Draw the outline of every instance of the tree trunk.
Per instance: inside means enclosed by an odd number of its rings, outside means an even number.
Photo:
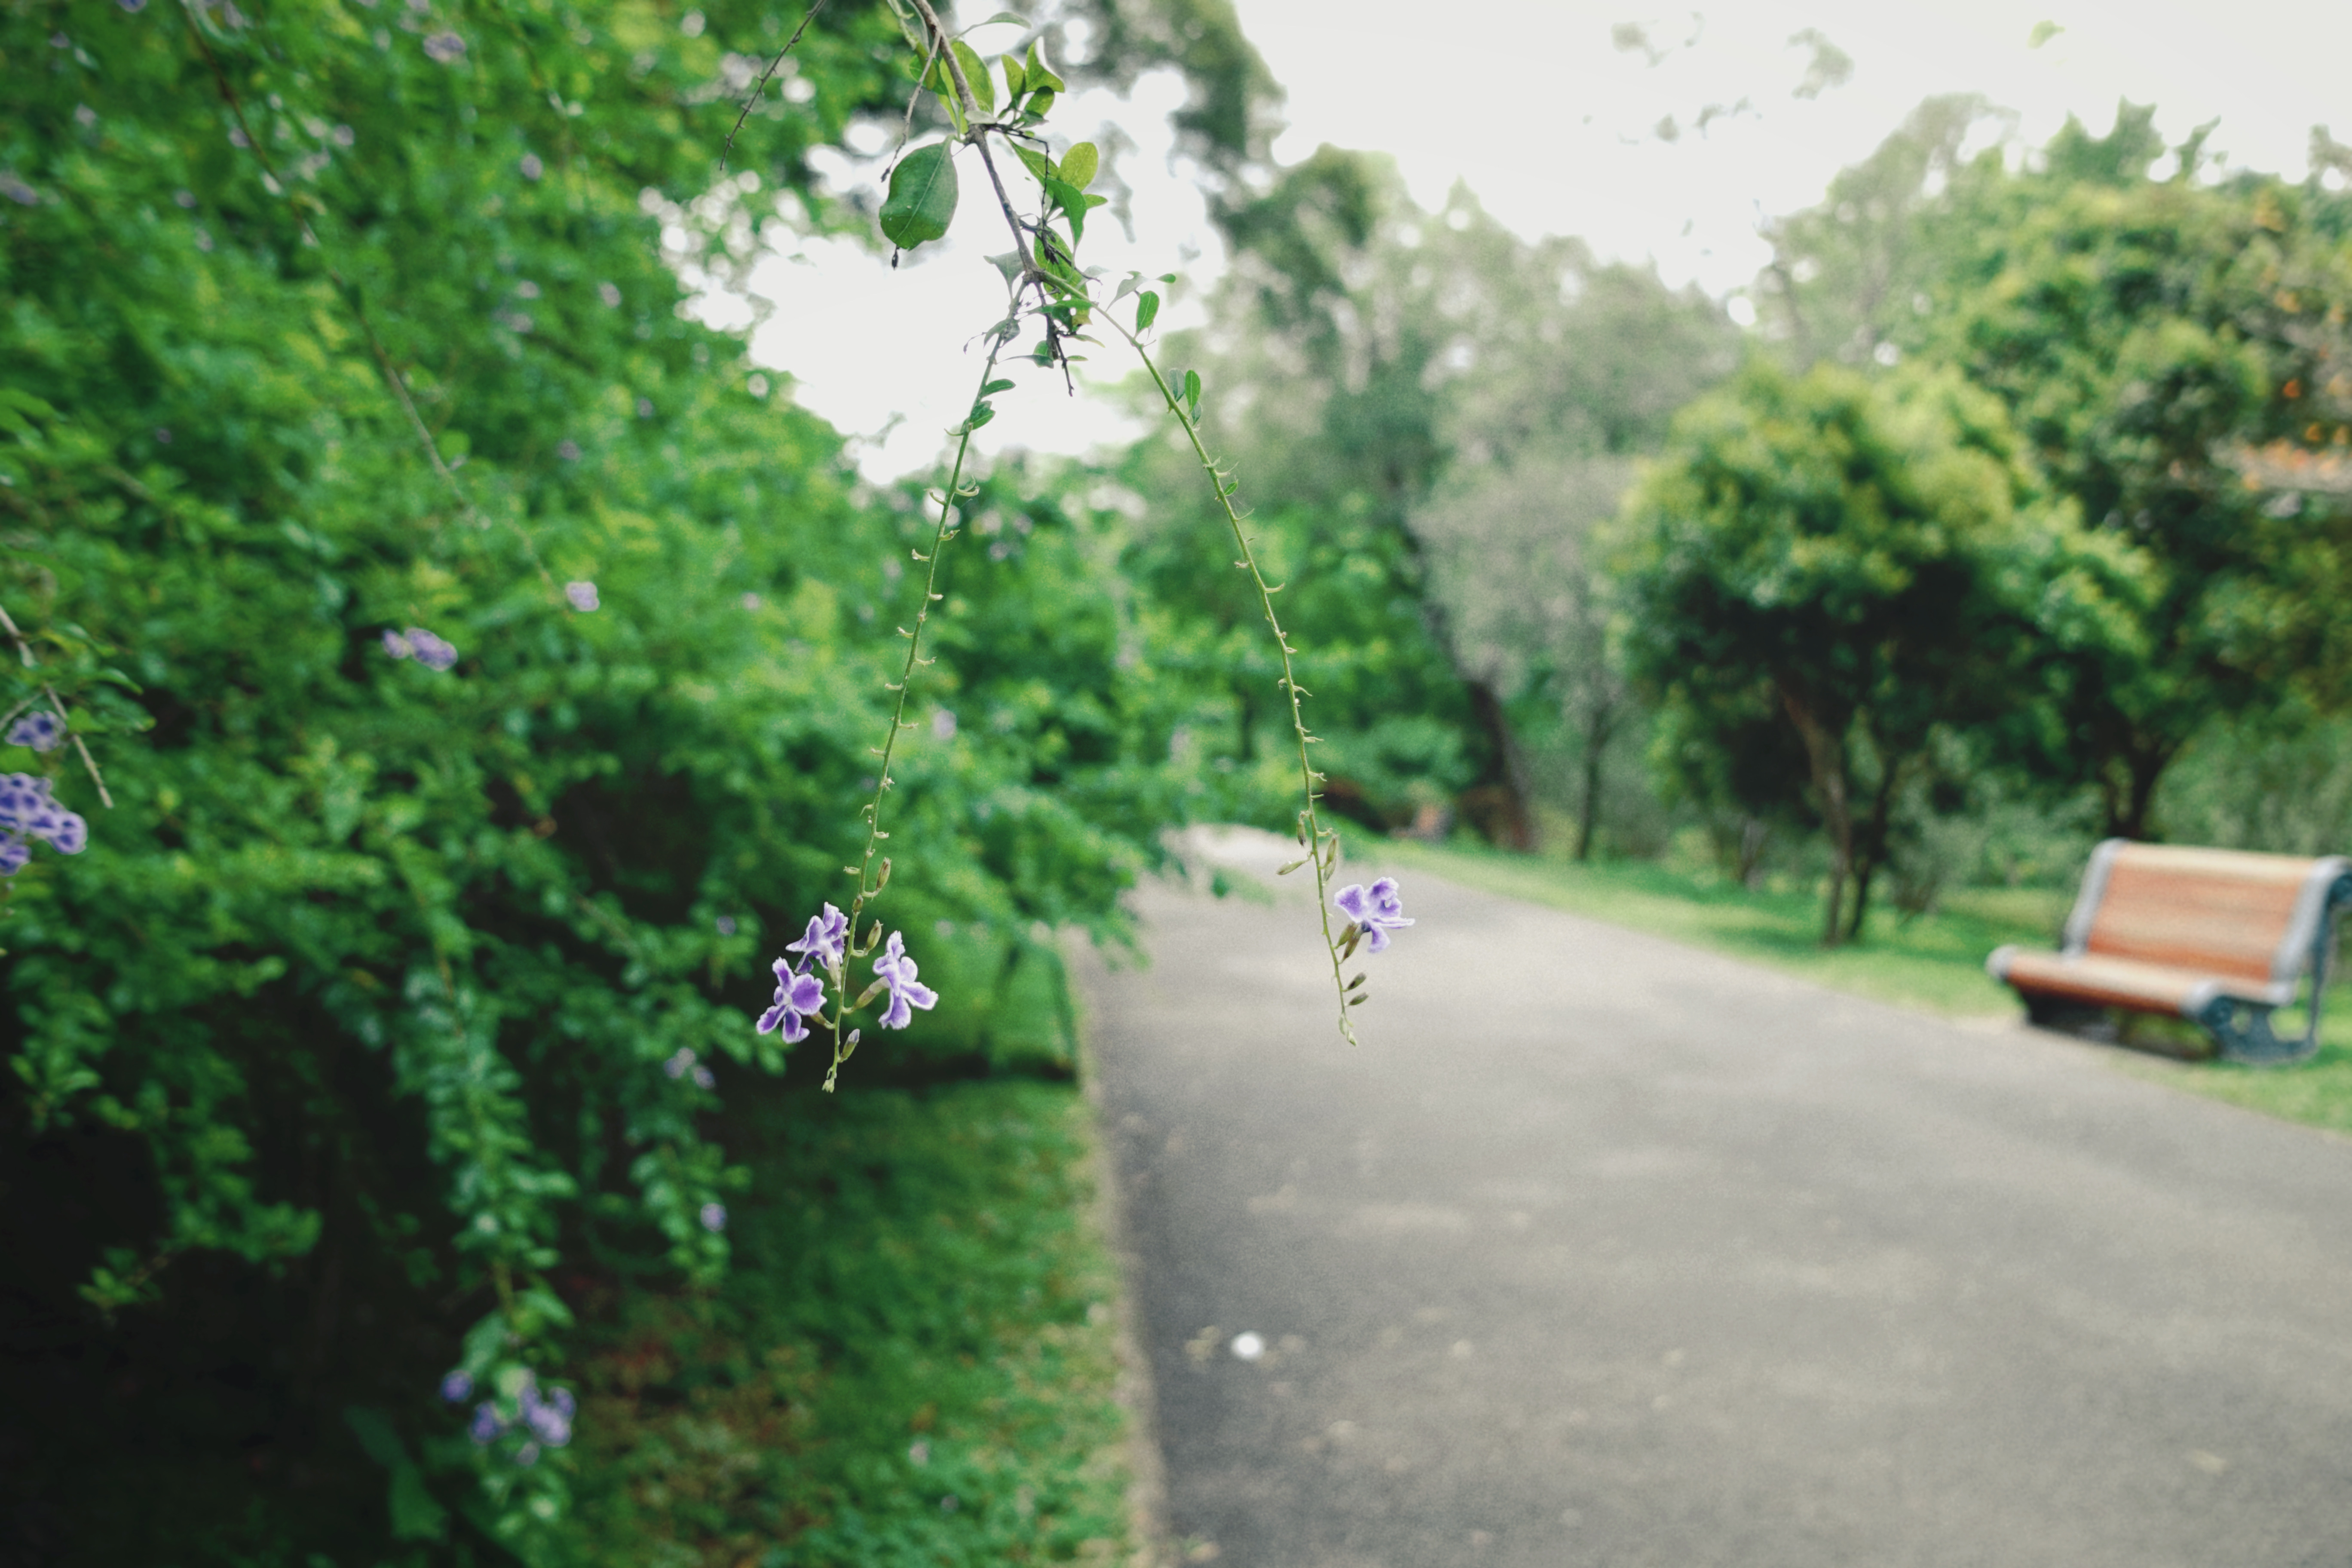
[[[1832,846],[1832,863],[1826,898],[1820,945],[1825,949],[1839,946],[1843,937],[1843,893],[1853,867],[1855,845],[1843,742],[1830,734],[1807,705],[1784,684],[1777,683],[1784,708],[1805,744],[1810,773]]]
[[[1493,814],[1490,837],[1504,847],[1525,854],[1534,848],[1534,836],[1528,806],[1523,768],[1516,738],[1512,735],[1502,702],[1486,680],[1465,681],[1475,721],[1488,739],[1493,756],[1477,789],[1499,796],[1499,809]]]
[[[2147,841],[2157,835],[2152,817],[2156,792],[2161,778],[2177,753],[2176,748],[2153,743],[2129,747],[2120,759],[2124,776],[2119,789],[2111,771],[2103,784],[2106,837]]]
[[[1854,874],[1854,894],[1846,932],[1847,940],[1857,942],[1863,937],[1874,875],[1887,861],[1892,805],[1899,786],[1902,772],[1901,761],[1886,762],[1883,748],[1874,747],[1881,758],[1881,779],[1873,797],[1870,814],[1857,835],[1856,867]]]
[[[1596,694],[1588,705],[1585,719],[1585,742],[1575,859],[1582,864],[1591,858],[1601,815],[1601,778],[1605,750],[1615,731],[1620,716],[1620,703],[1613,698]]]

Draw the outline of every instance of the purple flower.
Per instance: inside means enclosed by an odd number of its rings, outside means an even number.
[[[1398,886],[1394,879],[1383,877],[1373,882],[1369,889],[1358,884],[1342,889],[1334,897],[1333,902],[1368,938],[1367,948],[1374,953],[1384,950],[1390,943],[1389,931],[1414,924],[1414,921],[1402,915]]]
[[[730,936],[736,933],[738,923],[734,917],[722,915],[716,918],[714,924],[718,934],[721,936]]]
[[[428,57],[439,63],[448,64],[463,57],[467,49],[464,39],[453,31],[445,30],[430,36],[424,40],[422,47]]]
[[[571,1419],[551,1403],[536,1403],[525,1416],[526,1424],[536,1437],[549,1447],[562,1447],[568,1444],[572,1434]]]
[[[598,591],[593,582],[574,581],[565,584],[564,594],[573,610],[583,613],[595,612],[600,606]]]
[[[47,837],[57,812],[49,795],[49,781],[20,773],[0,776],[0,831],[18,832]]]
[[[65,728],[63,722],[54,712],[34,711],[22,716],[7,732],[7,744],[27,747],[37,752],[45,752],[54,749],[63,738]]]
[[[938,993],[918,982],[918,964],[905,954],[901,932],[892,931],[887,940],[884,955],[875,961],[875,971],[887,984],[890,1001],[879,1021],[879,1027],[906,1028],[911,1022],[910,1007],[929,1010],[936,1005]]]
[[[60,853],[70,855],[81,852],[87,846],[87,827],[85,820],[76,813],[54,810],[50,815],[45,826],[37,826],[27,829],[45,838]]]
[[[568,462],[578,461],[582,456],[582,449],[576,441],[567,437],[558,443],[557,451],[560,458]]]
[[[383,634],[383,646],[389,656],[396,659],[405,659],[411,657],[415,651],[407,637],[396,631],[386,629]]]
[[[474,1416],[468,1426],[468,1434],[477,1445],[487,1445],[496,1440],[506,1430],[506,1423],[500,1419],[494,1404],[485,1401],[478,1406]]]
[[[715,1075],[708,1066],[698,1066],[693,1068],[692,1079],[697,1087],[708,1090],[715,1089],[716,1081]]]
[[[821,916],[810,918],[803,939],[785,947],[785,952],[803,954],[800,967],[831,971],[842,963],[848,932],[847,919],[835,906],[828,902],[824,905]]]
[[[763,1034],[781,1028],[780,1037],[784,1044],[795,1043],[807,1037],[806,1016],[821,1011],[825,998],[822,981],[816,974],[794,973],[781,957],[772,964],[778,982],[772,1007],[758,1020],[757,1032]]]
[[[535,153],[525,153],[520,162],[520,172],[528,180],[536,181],[541,177],[543,171],[541,160]]]
[[[540,1456],[540,1445],[535,1442],[525,1442],[514,1456],[518,1464],[527,1467],[533,1466]]]
[[[440,1398],[450,1403],[461,1403],[470,1395],[474,1387],[474,1380],[470,1373],[461,1369],[453,1371],[446,1374],[439,1385]]]
[[[691,1048],[682,1047],[664,1062],[664,1072],[673,1079],[680,1079],[696,1062],[697,1055]]]
[[[0,876],[13,877],[26,864],[30,857],[29,847],[13,836],[0,834]]]
[[[556,1411],[569,1423],[576,1415],[576,1403],[573,1395],[570,1390],[560,1387],[549,1391],[546,1400],[548,1406]]]
[[[709,1202],[703,1205],[698,1213],[699,1221],[706,1230],[715,1234],[724,1231],[729,1217],[725,1206],[715,1202]]]
[[[418,627],[409,627],[404,634],[404,640],[420,664],[436,671],[446,671],[457,661],[458,654],[454,646],[430,631]],[[387,649],[391,647],[390,635],[387,633]]]

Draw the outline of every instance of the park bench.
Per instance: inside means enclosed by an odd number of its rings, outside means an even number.
[[[2063,1025],[2111,1007],[2181,1017],[2203,1027],[2222,1057],[2272,1062],[2302,1058],[2315,1049],[2336,915],[2352,898],[2352,861],[2145,844],[2110,838],[2095,848],[2057,953],[2002,946],[1986,960],[1990,974],[2015,988],[2035,1024]],[[2273,1011],[2292,1003],[2306,973],[2310,982],[2307,1027],[2302,1040],[2279,1038],[2270,1025]]]

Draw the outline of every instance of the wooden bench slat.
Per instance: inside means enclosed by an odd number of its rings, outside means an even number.
[[[2307,864],[2295,880],[2231,881],[2164,866],[2150,866],[2133,858],[2119,860],[2111,871],[2106,893],[2085,945],[2090,952],[2222,973],[2266,983],[2273,978],[2281,943],[2294,917]]]

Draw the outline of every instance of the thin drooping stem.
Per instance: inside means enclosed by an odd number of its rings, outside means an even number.
[[[1294,731],[1304,805],[1300,812],[1300,836],[1315,874],[1318,914],[1339,1002],[1339,1027],[1351,1045],[1358,1044],[1348,1011],[1352,1003],[1342,970],[1343,941],[1333,936],[1329,889],[1338,835],[1321,826],[1318,805],[1324,775],[1313,767],[1307,747],[1318,742],[1305,722],[1302,700],[1306,694],[1296,681],[1293,649],[1280,623],[1273,598],[1280,587],[1266,583],[1244,521],[1233,500],[1239,483],[1207,453],[1196,421],[1139,337],[1106,311],[1102,314],[1133,348],[1175,419],[1182,428],[1226,518],[1240,553],[1235,564],[1248,574],[1259,596],[1262,613],[1279,651],[1282,670],[1281,686],[1287,698]]]
[[[1329,894],[1338,846],[1338,834],[1323,826],[1318,808],[1323,775],[1314,768],[1308,748],[1318,742],[1306,724],[1294,664],[1295,656],[1273,604],[1278,587],[1266,583],[1242,517],[1232,500],[1238,486],[1207,452],[1197,426],[1139,338],[1106,311],[1099,312],[1135,350],[1209,479],[1240,552],[1236,564],[1249,574],[1278,650],[1297,747],[1302,799],[1297,835],[1314,868],[1318,915],[1339,1003],[1339,1027],[1351,1045],[1357,1043],[1348,1009],[1363,996],[1351,991],[1341,968],[1362,933],[1354,930],[1334,937]],[[1034,287],[1041,310],[1056,301],[1094,307],[1083,289],[1044,270],[1029,246],[1030,226],[1024,224],[1010,199],[987,142],[988,133],[1010,134],[1004,125],[985,120],[949,36],[929,0],[911,0],[925,23],[929,39],[963,110],[964,139],[980,153],[1022,268],[1013,294]],[[947,538],[947,520],[970,437],[968,421],[947,497],[943,498],[940,542]],[[874,854],[882,790],[887,787],[887,767],[869,813],[868,867]],[[1051,236],[1042,224],[1035,230],[1041,250]],[[866,868],[860,866],[860,901],[867,896]],[[835,1069],[840,1063],[840,1030],[835,1023]],[[991,364],[1005,339],[1000,334],[992,349]],[[853,912],[849,939],[856,941],[856,917]],[[936,574],[938,547],[935,543],[931,568]],[[908,671],[916,667],[910,647]]]
[[[759,78],[730,131],[722,153],[721,166],[722,174],[728,169],[734,142],[753,107],[761,101],[769,81],[826,4],[826,0],[815,0],[795,28]]]
[[[846,1054],[843,1026],[853,1004],[848,994],[848,957],[872,951],[872,936],[860,950],[858,923],[866,907],[887,881],[889,860],[882,857],[878,877],[875,868],[881,842],[890,837],[882,826],[884,797],[892,785],[890,769],[898,735],[912,725],[904,718],[916,671],[932,661],[922,658],[923,637],[930,608],[943,597],[938,588],[944,546],[956,533],[956,510],[976,423],[969,412],[959,431],[959,439],[947,484],[938,496],[940,510],[929,552],[914,552],[915,559],[927,564],[922,594],[913,626],[898,628],[908,646],[898,680],[888,686],[896,694],[890,726],[882,745],[876,749],[880,760],[873,798],[863,810],[869,828],[859,863],[852,868],[858,883],[849,909],[843,964],[837,982],[831,1027],[835,1050],[823,1088],[832,1092]],[[991,331],[989,352],[980,380],[974,408],[985,398],[1003,347],[1015,333],[1010,319]]]
[[[47,698],[51,710],[67,731],[105,806],[111,810],[113,803],[101,773],[81,736],[74,731],[65,706],[53,687],[45,678],[37,680],[41,694]],[[24,635],[4,607],[0,607],[0,626],[13,641],[24,668],[37,668],[38,662]],[[28,703],[21,704],[16,711],[21,711]]]

